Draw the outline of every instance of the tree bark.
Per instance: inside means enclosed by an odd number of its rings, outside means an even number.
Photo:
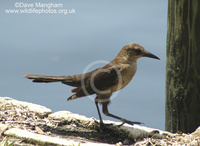
[[[166,98],[165,113],[166,111],[165,127],[167,131],[174,132],[181,131],[187,133],[193,132],[196,128],[200,126],[200,0],[168,0],[168,14],[167,37],[167,51],[166,74]]]

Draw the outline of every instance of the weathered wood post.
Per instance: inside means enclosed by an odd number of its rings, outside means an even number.
[[[165,127],[167,131],[175,132],[180,131],[187,133],[193,132],[200,124],[200,0],[168,0],[168,14],[167,37],[167,45],[166,80],[166,101],[165,110],[166,112]]]

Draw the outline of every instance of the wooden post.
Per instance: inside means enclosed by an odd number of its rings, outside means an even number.
[[[167,131],[175,132],[180,131],[187,133],[193,132],[196,128],[200,126],[200,0],[168,0],[168,13],[167,36],[167,51],[166,74],[166,98],[165,113],[166,111],[165,127]]]

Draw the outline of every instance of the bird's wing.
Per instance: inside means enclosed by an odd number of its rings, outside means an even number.
[[[81,86],[78,87],[73,89],[72,92],[72,93],[76,93],[67,99],[70,100],[81,97],[94,94],[94,93],[98,93],[103,94],[110,91],[108,90],[118,83],[120,75],[120,67],[114,66],[104,66],[104,67],[97,69],[89,73],[85,74],[86,75],[85,79],[83,76],[84,81],[83,79],[81,83]]]
[[[85,82],[84,81],[89,79],[92,73],[96,71],[98,69],[94,70],[90,72],[83,74],[79,74],[70,76],[69,75],[67,80],[63,80],[62,83],[70,86],[78,87],[83,86],[81,85]]]

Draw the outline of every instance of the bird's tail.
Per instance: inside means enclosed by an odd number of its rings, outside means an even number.
[[[27,74],[23,77],[30,79],[33,79],[33,82],[42,82],[46,83],[53,82],[61,82],[65,81],[68,77],[69,76],[55,76],[41,75],[31,74]]]

